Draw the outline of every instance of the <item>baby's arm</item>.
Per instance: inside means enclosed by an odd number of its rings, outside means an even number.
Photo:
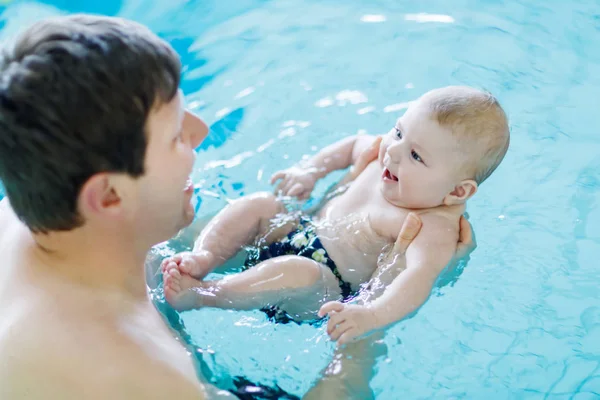
[[[276,172],[271,178],[271,184],[281,179],[275,191],[281,191],[283,195],[296,196],[301,199],[309,196],[315,184],[318,180],[323,178],[333,171],[345,169],[364,159],[361,155],[377,138],[376,136],[364,135],[355,135],[336,142],[326,147],[307,161],[297,166],[284,170]]]
[[[329,314],[328,333],[333,340],[337,340],[341,343],[345,343],[355,337],[360,336],[370,331],[387,326],[403,319],[415,311],[425,303],[438,276],[451,260],[457,248],[458,236],[458,221],[452,221],[446,217],[432,214],[421,215],[423,225],[419,234],[407,249],[405,254],[391,254],[388,258],[392,267],[396,262],[395,257],[406,257],[406,269],[399,273],[385,289],[382,295],[375,300],[364,305],[347,304],[336,302],[327,303],[320,310],[320,315]],[[385,269],[385,264],[379,267]]]
[[[313,169],[317,179],[321,179],[334,171],[344,169],[354,164],[362,153],[376,138],[375,136],[365,135],[355,135],[339,141],[328,146],[323,149],[307,162],[306,168]]]
[[[375,328],[383,327],[403,319],[423,305],[429,296],[436,279],[451,260],[456,250],[458,239],[458,223],[444,216],[432,214],[426,214],[422,216],[423,226],[419,234],[406,252],[406,269],[397,276],[385,290],[382,296],[371,303],[369,307],[374,312]]]

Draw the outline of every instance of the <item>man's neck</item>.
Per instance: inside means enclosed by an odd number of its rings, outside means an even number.
[[[35,255],[41,261],[40,265],[49,270],[56,278],[95,290],[114,293],[130,299],[140,300],[146,298],[146,287],[144,277],[144,261],[149,247],[145,248],[135,241],[135,234],[123,231],[103,232],[94,231],[90,228],[83,227],[67,232],[54,232],[46,235],[38,234],[33,235],[36,244]]]

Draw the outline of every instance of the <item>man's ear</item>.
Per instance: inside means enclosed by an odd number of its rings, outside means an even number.
[[[85,220],[92,216],[113,217],[122,212],[122,201],[110,179],[110,174],[102,173],[93,176],[84,184],[80,192],[78,204],[80,212]]]
[[[449,206],[450,205],[463,204],[477,192],[478,188],[478,184],[473,180],[464,180],[454,188],[455,189],[444,198],[444,204]]]

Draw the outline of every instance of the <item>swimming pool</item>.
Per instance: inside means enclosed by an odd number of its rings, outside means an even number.
[[[511,118],[512,144],[505,161],[471,202],[468,209],[479,245],[459,278],[437,291],[415,317],[391,328],[385,338],[389,353],[379,361],[372,385],[379,399],[469,398],[518,399],[591,399],[600,397],[600,209],[600,115],[594,99],[600,91],[600,6],[597,1],[513,1],[471,0],[414,2],[394,0],[318,0],[89,1],[3,2],[0,40],[34,19],[63,12],[86,11],[125,16],[142,22],[170,41],[182,56],[185,67],[183,89],[191,108],[212,124],[211,136],[198,155],[196,176],[199,216],[209,216],[232,199],[253,191],[270,189],[267,180],[271,173],[344,136],[361,131],[373,134],[386,132],[408,103],[430,88],[451,84],[468,84],[488,89],[498,97]],[[322,329],[268,323],[262,313],[203,310],[180,314],[188,339],[202,354],[209,375],[224,385],[228,376],[242,375],[301,395],[330,358],[333,348]],[[157,288],[157,305],[166,311]],[[157,249],[166,252],[172,248],[171,242]],[[317,187],[320,194],[333,177]]]

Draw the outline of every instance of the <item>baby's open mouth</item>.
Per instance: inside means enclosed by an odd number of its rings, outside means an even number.
[[[385,167],[383,174],[383,178],[389,180],[394,181],[398,181],[398,178],[394,175],[386,168]]]

